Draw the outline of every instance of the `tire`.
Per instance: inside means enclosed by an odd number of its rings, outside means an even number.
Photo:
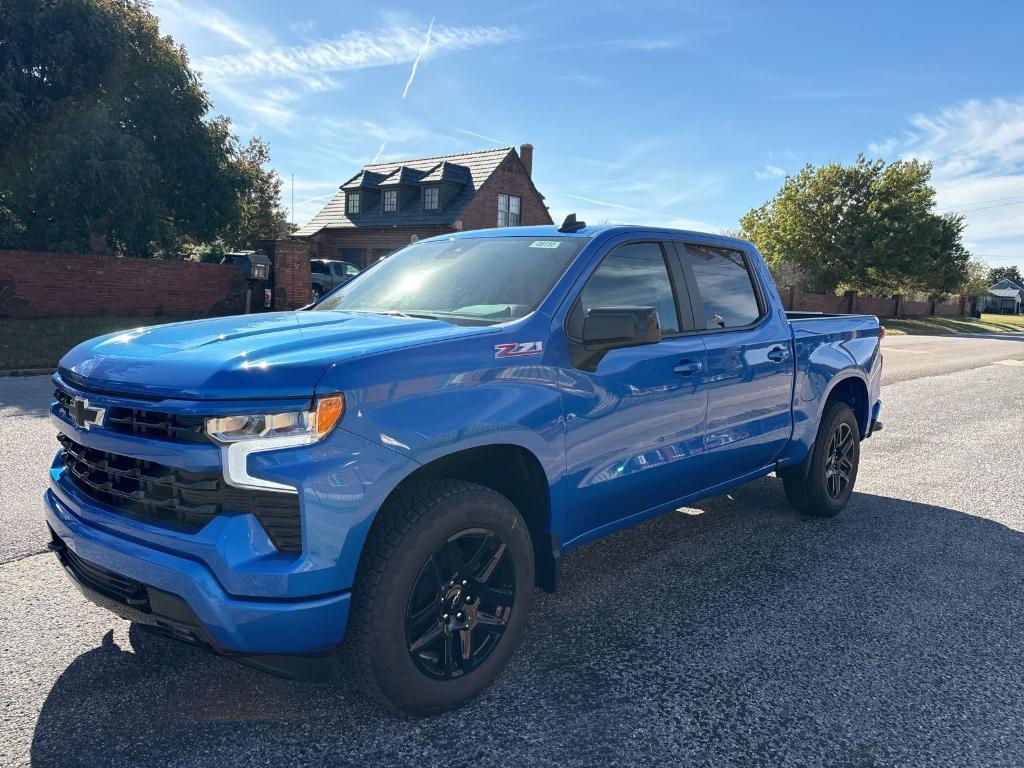
[[[439,479],[417,482],[390,499],[376,519],[366,541],[355,582],[344,648],[357,683],[373,698],[393,708],[414,715],[433,715],[463,704],[485,689],[501,673],[519,638],[531,604],[534,581],[533,546],[524,520],[509,499],[486,487],[459,480]]]
[[[833,401],[826,405],[813,448],[805,463],[781,474],[787,498],[794,507],[805,514],[815,517],[832,517],[841,512],[846,505],[853,490],[858,472],[860,436],[859,427],[853,412],[845,402]]]

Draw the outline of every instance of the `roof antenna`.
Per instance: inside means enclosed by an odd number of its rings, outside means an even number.
[[[586,222],[582,221],[577,221],[575,213],[569,213],[566,217],[562,224],[558,229],[559,232],[577,232],[587,227]]]

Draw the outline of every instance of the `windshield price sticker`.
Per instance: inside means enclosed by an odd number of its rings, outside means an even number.
[[[529,247],[532,248],[552,249],[556,249],[562,244],[558,241],[554,241],[538,240],[531,243]]]

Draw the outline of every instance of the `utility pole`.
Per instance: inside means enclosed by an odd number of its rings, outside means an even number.
[[[291,218],[293,225],[295,222],[295,216],[294,187],[294,172],[291,175],[291,204],[292,214]]]

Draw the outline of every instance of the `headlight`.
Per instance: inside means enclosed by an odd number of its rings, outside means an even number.
[[[252,440],[275,439],[284,448],[286,444],[299,445],[317,442],[325,437],[339,421],[344,411],[344,397],[339,394],[318,398],[312,410],[295,411],[267,414],[211,417],[206,420],[206,433],[218,443],[233,443]]]

